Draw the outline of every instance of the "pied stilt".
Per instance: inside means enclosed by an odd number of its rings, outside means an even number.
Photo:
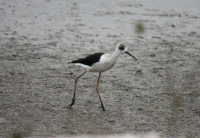
[[[113,54],[103,53],[96,53],[88,56],[84,58],[81,58],[68,63],[74,63],[72,64],[83,66],[81,67],[86,68],[86,71],[79,76],[75,79],[74,92],[72,100],[72,103],[67,107],[71,108],[75,102],[76,84],[77,86],[78,79],[82,76],[87,72],[99,72],[99,75],[97,83],[96,88],[103,111],[105,111],[105,109],[99,93],[99,82],[101,74],[101,72],[107,71],[107,70],[111,69],[116,62],[119,56],[123,53],[125,53],[131,56],[136,60],[137,60],[136,58],[127,51],[127,47],[123,44],[118,44]]]

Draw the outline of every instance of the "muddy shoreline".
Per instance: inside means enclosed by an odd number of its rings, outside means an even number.
[[[91,1],[87,2],[77,1],[67,1],[62,0],[56,1],[52,0],[36,1],[4,1],[0,1],[0,98],[0,137],[13,137],[17,136],[26,137],[46,137],[60,135],[75,135],[90,134],[94,135],[103,134],[124,134],[129,133],[138,134],[142,134],[150,132],[158,132],[164,137],[175,137],[180,136],[193,138],[200,137],[200,27],[200,13],[198,8],[171,8],[153,7],[144,1],[139,2],[125,1]],[[72,109],[68,109],[67,106],[71,101],[73,91],[74,79],[85,70],[81,68],[67,64],[70,61],[87,55],[96,52],[113,52],[118,42],[125,44],[133,55],[139,59],[135,61],[126,55],[120,56],[115,66],[109,71],[102,73],[102,77],[100,83],[100,93],[107,111],[103,113],[95,89],[98,73],[87,73],[78,81],[76,102]]]

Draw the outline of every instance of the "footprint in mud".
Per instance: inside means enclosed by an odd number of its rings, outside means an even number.
[[[144,76],[143,72],[141,70],[137,70],[135,74],[135,76],[143,78]]]

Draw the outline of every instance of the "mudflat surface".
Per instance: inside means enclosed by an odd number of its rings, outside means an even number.
[[[115,134],[132,133],[136,134],[147,133],[152,131],[160,133],[163,137],[175,137],[180,136],[193,138],[200,137],[200,15],[199,2],[194,0],[190,1],[185,0],[180,3],[162,0],[162,2],[154,0],[150,3],[144,0],[140,1],[121,0],[115,1],[103,1],[99,0],[93,1],[88,0],[84,1],[46,0],[39,1],[23,0],[18,1],[12,0],[1,0],[0,5],[0,137],[46,137],[58,135],[107,134]],[[102,111],[95,87],[97,81],[98,73],[88,73],[81,78],[78,83],[77,88],[76,102],[72,109],[66,108],[71,102],[74,85],[74,79],[82,73],[84,69],[66,63],[72,60],[84,57],[92,53],[99,52],[104,52],[113,53],[117,43],[124,43],[128,48],[129,52],[138,58],[138,62],[134,60],[126,54],[120,56],[115,66],[109,71],[102,73],[102,77],[100,83],[100,92],[106,111]]]

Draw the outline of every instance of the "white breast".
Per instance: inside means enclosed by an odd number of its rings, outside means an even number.
[[[110,69],[115,64],[117,59],[112,58],[112,55],[110,54],[105,54],[101,56],[100,61],[92,65],[92,68],[88,69],[88,71],[93,72],[103,72]]]

